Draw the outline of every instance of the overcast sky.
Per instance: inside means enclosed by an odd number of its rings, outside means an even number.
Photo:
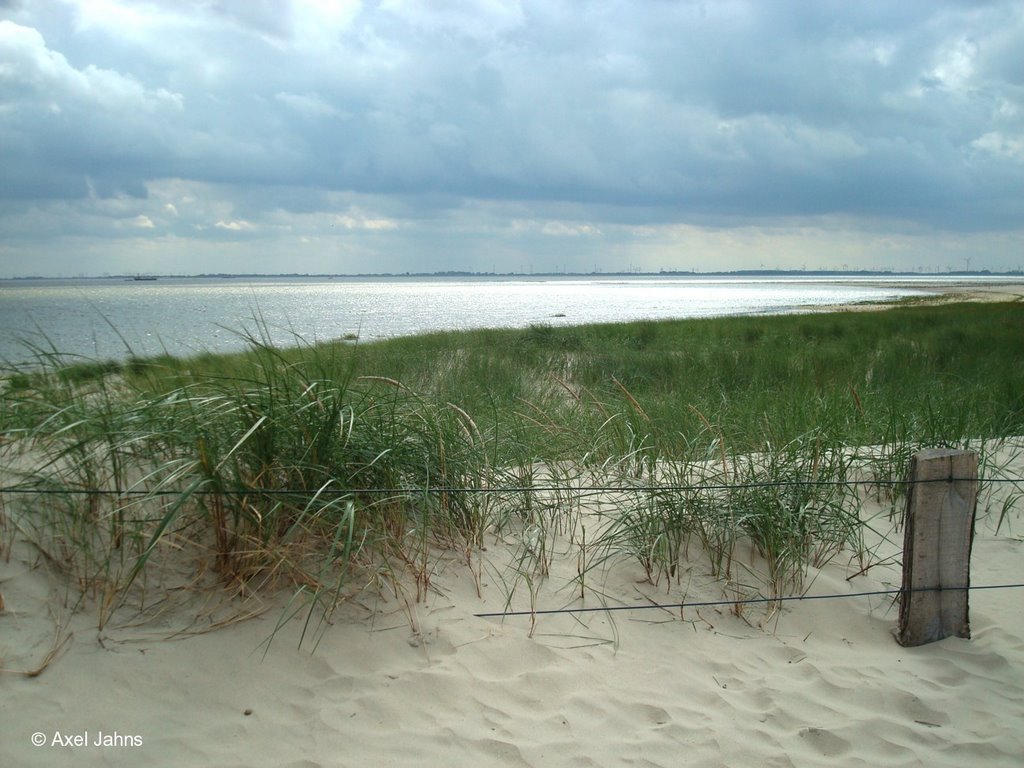
[[[1024,267],[1024,1],[639,0],[615,2],[571,0],[0,0],[0,276],[123,273],[267,272],[544,271],[779,268],[1014,269]]]

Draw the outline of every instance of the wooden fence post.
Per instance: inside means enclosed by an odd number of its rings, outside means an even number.
[[[978,457],[973,451],[935,449],[918,452],[911,458],[910,477],[904,524],[903,579],[900,607],[898,641],[902,646],[917,646],[952,636],[970,638],[968,599],[970,580],[970,556],[973,536],[978,484]]]

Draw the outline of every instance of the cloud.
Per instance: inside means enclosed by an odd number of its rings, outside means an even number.
[[[386,218],[375,218],[368,216],[360,211],[356,210],[351,213],[334,216],[330,221],[347,230],[355,230],[360,229],[367,230],[380,231],[397,229],[400,225],[396,222]]]
[[[232,232],[241,232],[254,230],[255,226],[250,222],[243,220],[233,220],[227,221],[219,220],[214,225],[216,228],[226,230]]]
[[[996,130],[985,134],[972,142],[972,146],[999,159],[1007,160],[1019,163],[1024,163],[1024,133],[1014,136],[1008,136]]]
[[[38,30],[0,19],[0,146],[0,156],[9,172],[0,197],[82,197],[94,190],[106,195],[119,191],[142,195],[146,176],[138,167],[149,158],[164,155],[173,144],[163,125],[183,111],[184,97],[163,88],[148,88],[131,76],[92,65],[76,68],[60,53],[49,48]]]
[[[440,2],[424,3],[417,0],[381,0],[380,9],[402,23],[427,32],[460,35],[488,40],[497,39],[522,26],[527,18],[522,3],[517,0],[444,0]]]
[[[546,235],[557,237],[574,237],[598,235],[602,233],[597,226],[587,223],[569,223],[558,221],[546,221],[541,228],[541,232]]]
[[[0,19],[0,51],[3,57],[0,71],[5,95],[11,97],[5,108],[14,111],[20,106],[30,106],[44,99],[51,113],[59,114],[64,111],[62,102],[72,108],[83,106],[101,111],[133,111],[149,114],[168,108],[179,110],[184,106],[182,96],[163,89],[148,90],[132,77],[91,65],[78,69],[71,66],[63,55],[48,48],[42,36],[37,30]]]
[[[278,101],[306,117],[312,119],[335,116],[340,114],[339,109],[317,94],[298,94],[279,92],[273,97]]]
[[[576,242],[581,260],[648,229],[776,227],[798,219],[810,225],[834,216],[872,230],[885,220],[893,230],[952,234],[1019,232],[1024,218],[1024,186],[1020,172],[1024,142],[1024,8],[1017,2],[805,3],[797,0],[663,3],[471,0],[347,2],[268,0],[64,0],[55,3],[0,5],[0,235],[37,229],[40,249],[46,233],[69,233],[79,227],[98,238],[106,220],[112,239],[133,233],[251,243],[289,233],[321,245],[331,231],[379,237],[354,249],[396,260],[396,243],[430,259],[474,260],[472,249],[510,253],[555,242]],[[153,227],[120,226],[142,215]],[[103,200],[135,210],[115,215]]]

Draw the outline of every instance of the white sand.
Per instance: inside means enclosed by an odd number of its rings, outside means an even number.
[[[888,596],[790,602],[775,617],[754,606],[737,618],[727,607],[675,610],[540,616],[532,639],[529,618],[483,619],[472,614],[503,608],[504,593],[493,573],[484,575],[483,599],[477,598],[471,573],[457,560],[439,561],[429,599],[407,611],[400,601],[347,607],[313,653],[297,649],[300,621],[281,629],[265,657],[263,643],[273,634],[282,606],[273,606],[260,617],[182,639],[162,639],[188,616],[183,610],[139,627],[116,626],[97,632],[95,609],[80,611],[69,619],[70,637],[39,677],[13,673],[41,665],[54,640],[54,615],[66,617],[55,583],[20,546],[0,569],[6,611],[0,615],[0,766],[156,765],[249,766],[682,766],[1020,766],[1024,748],[1024,590],[976,591],[970,597],[973,636],[906,650],[893,640],[898,613]],[[697,561],[670,592],[642,582],[638,565],[626,561],[607,571],[598,585],[609,604],[634,605],[721,597],[721,588]],[[995,536],[992,518],[980,513],[972,565],[973,585],[1024,582],[1024,519]],[[884,564],[848,581],[856,567],[839,558],[812,576],[811,594],[844,594],[899,586],[899,567]],[[570,552],[538,597],[539,607],[559,607],[574,600],[565,584],[577,567]],[[56,735],[93,740],[116,733],[125,746],[58,746]],[[506,551],[492,544],[487,554],[496,562]],[[902,539],[897,533],[887,549],[897,552]],[[1018,460],[1011,473],[1024,477],[1024,463]],[[32,746],[37,732],[46,744]],[[586,604],[601,604],[592,592]]]
[[[951,281],[930,281],[925,279],[900,283],[898,279],[895,284],[932,294],[914,301],[915,304],[926,303],[971,302],[979,303],[992,302],[1009,302],[1024,301],[1024,285],[1007,279],[986,281],[981,279],[957,282]],[[897,306],[902,302],[870,302],[848,305],[825,305],[809,308],[809,312],[820,313],[840,311],[871,311],[885,309]],[[880,286],[893,287],[894,281],[878,282]],[[858,282],[858,285],[870,284],[870,282]]]

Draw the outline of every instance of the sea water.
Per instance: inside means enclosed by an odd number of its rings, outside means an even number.
[[[0,360],[16,363],[29,362],[41,350],[98,359],[167,354],[182,355],[240,350],[255,336],[282,346],[340,338],[375,340],[430,331],[496,327],[527,327],[532,324],[564,325],[635,320],[792,312],[815,306],[889,300],[925,292],[902,279],[898,281],[794,278],[598,277],[499,278],[161,278],[157,280],[104,279],[0,281]]]

